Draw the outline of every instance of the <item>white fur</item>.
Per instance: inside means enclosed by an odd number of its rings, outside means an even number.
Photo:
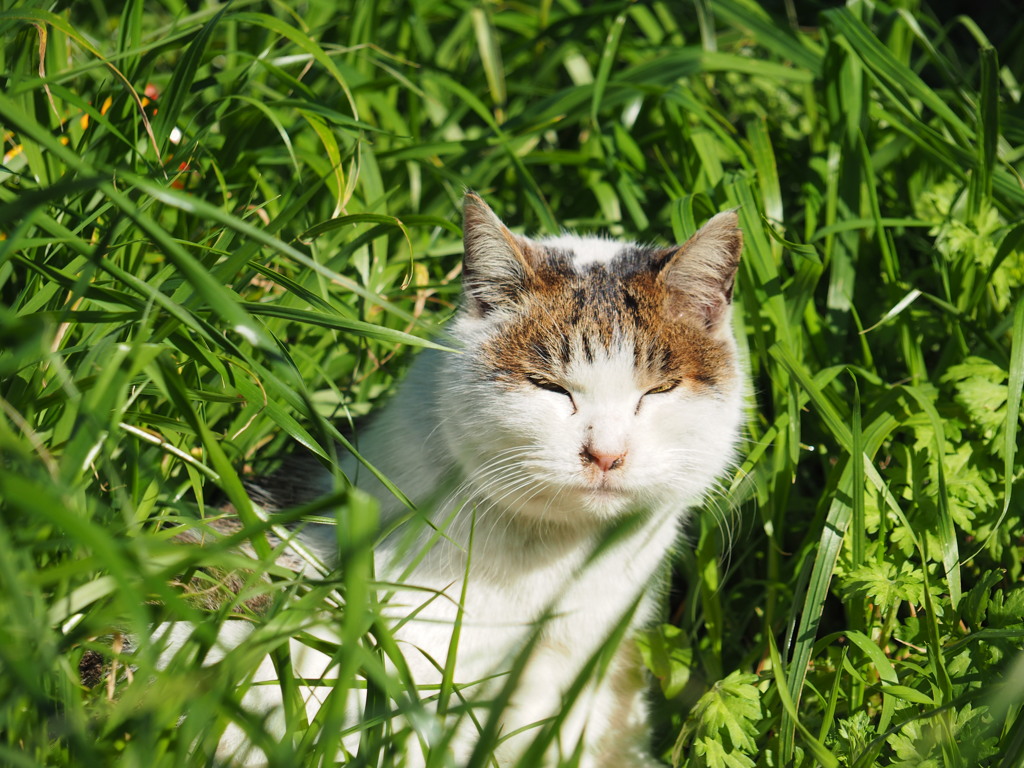
[[[626,247],[631,244],[625,242],[602,237],[590,236],[581,236],[565,233],[559,236],[540,239],[538,242],[545,246],[574,253],[574,264],[578,267],[583,267],[598,263],[608,263]]]
[[[466,505],[406,581],[414,586],[443,592],[450,600],[434,600],[398,633],[399,638],[436,659],[445,659],[466,571],[470,574],[456,665],[457,680],[471,683],[506,668],[543,615],[551,616],[505,719],[506,733],[559,712],[561,695],[635,601],[639,601],[631,626],[650,622],[657,603],[649,589],[677,535],[679,522],[729,464],[743,409],[739,381],[720,398],[683,389],[645,396],[633,377],[632,348],[625,344],[588,362],[578,357],[569,370],[573,402],[563,394],[536,388],[508,391],[473,380],[474,350],[489,332],[488,320],[462,316],[453,331],[467,342],[464,355],[422,354],[396,398],[359,445],[365,457],[414,499],[444,498],[434,519],[442,522],[454,506]],[[599,683],[576,706],[562,733],[563,748],[570,755],[582,733],[601,735],[618,705]],[[606,523],[632,510],[644,512],[643,525],[592,563],[586,562],[599,542]],[[377,552],[378,574],[385,579],[397,578],[417,550],[396,533]],[[579,450],[587,440],[597,449],[627,456],[622,468],[602,479],[581,466]],[[417,683],[439,683],[438,671],[416,652],[408,659]],[[403,507],[363,470],[358,479],[379,494],[388,516],[402,513]],[[510,764],[532,732],[508,742],[498,764]],[[425,601],[421,590],[396,597],[407,612]],[[465,758],[473,745],[473,733],[469,727],[455,749]],[[581,766],[603,765],[589,741]],[[643,721],[643,700],[637,696],[631,718]],[[635,766],[651,764],[637,744]],[[471,527],[474,546],[466,562]]]
[[[451,329],[463,346],[463,354],[421,353],[398,393],[359,440],[360,453],[420,505],[446,534],[423,552],[432,531],[428,526],[398,528],[374,552],[378,579],[410,585],[393,593],[386,611],[397,620],[418,612],[394,631],[418,685],[437,685],[442,679],[433,661],[446,660],[461,601],[462,625],[454,671],[457,684],[498,678],[465,691],[483,701],[494,695],[517,655],[537,632],[539,636],[502,723],[506,734],[559,714],[563,696],[584,666],[631,609],[630,628],[640,627],[655,616],[658,577],[687,510],[698,503],[731,461],[742,418],[740,371],[731,371],[714,394],[682,385],[666,393],[646,394],[634,371],[632,343],[623,338],[592,356],[575,355],[562,383],[572,396],[534,386],[504,387],[479,377],[481,347],[507,314],[481,315],[464,311]],[[573,704],[560,735],[561,754],[549,753],[545,766],[573,753],[582,738],[582,768],[609,767],[604,737],[614,722],[629,726],[617,768],[656,766],[644,747],[646,708],[639,690],[624,699],[607,680],[595,679]],[[546,246],[572,248],[578,265],[609,261],[623,246],[612,241],[564,236],[543,241]],[[408,510],[370,473],[351,460],[344,465],[349,476],[380,499],[385,525]],[[537,731],[531,728],[504,741],[496,757],[500,766],[512,765]],[[259,711],[272,712],[280,701],[272,685],[250,689],[243,703]],[[606,473],[580,459],[582,447],[625,457],[621,467]],[[327,669],[324,656],[293,648],[298,674],[316,677]],[[222,744],[222,755],[248,765],[259,764],[233,731]],[[632,514],[639,515],[636,527],[592,558],[610,527]],[[458,764],[469,756],[475,742],[475,728],[466,719],[453,746]],[[309,544],[329,558],[334,544],[333,528],[314,531]],[[307,690],[311,714],[317,708],[316,689]]]

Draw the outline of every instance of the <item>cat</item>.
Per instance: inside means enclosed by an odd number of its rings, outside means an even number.
[[[439,685],[457,620],[460,626],[454,673],[455,682],[492,681],[465,688],[469,700],[494,698],[508,679],[500,675],[522,661],[500,720],[503,737],[493,757],[498,766],[513,766],[552,717],[559,725],[537,765],[549,766],[576,754],[581,768],[651,768],[661,764],[650,755],[645,676],[632,635],[656,618],[668,559],[688,511],[699,503],[732,463],[743,423],[744,381],[731,326],[731,299],[743,241],[735,211],[717,214],[682,246],[659,248],[566,234],[534,240],[512,233],[480,197],[468,192],[464,200],[463,300],[448,330],[461,348],[457,354],[428,350],[418,356],[397,392],[358,439],[359,453],[423,510],[425,524],[399,526],[380,541],[374,554],[377,580],[395,586],[388,604],[409,671],[418,685]],[[347,476],[380,500],[383,530],[408,513],[408,507],[353,458],[342,463]],[[303,545],[326,562],[335,557],[336,533],[331,525],[310,525],[301,534]],[[477,742],[477,726],[465,717],[451,745],[456,766],[467,762]],[[237,729],[228,731],[219,752],[241,762],[259,762]],[[306,649],[293,649],[293,662],[308,679],[323,673],[328,664]],[[274,711],[273,685],[250,689],[242,704],[259,711]],[[616,648],[577,692],[573,684],[608,647]],[[332,482],[325,473],[318,485],[328,491]],[[269,665],[256,677],[273,679]]]

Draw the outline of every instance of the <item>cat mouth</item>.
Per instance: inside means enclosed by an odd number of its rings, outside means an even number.
[[[579,490],[594,499],[607,500],[617,500],[625,498],[630,495],[628,491],[621,487],[610,485],[606,482],[590,484],[583,485]]]
[[[555,496],[565,493],[587,498],[605,500],[620,500],[631,496],[631,492],[621,487],[610,485],[605,482],[599,483],[584,483],[565,484],[560,486],[560,490],[555,491]]]

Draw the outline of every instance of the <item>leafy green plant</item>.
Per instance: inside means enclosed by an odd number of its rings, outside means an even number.
[[[737,287],[738,329],[753,379],[748,441],[741,465],[690,527],[665,623],[642,638],[642,654],[659,682],[659,751],[676,766],[878,765],[1014,766],[1024,753],[1024,605],[1019,443],[1024,359],[1020,20],[979,7],[971,17],[940,18],[923,3],[786,4],[780,16],[751,0],[585,4],[331,3],[327,3],[5,4],[0,17],[0,571],[0,761],[12,765],[204,764],[228,725],[243,727],[277,765],[332,763],[345,734],[359,738],[357,765],[401,765],[403,748],[464,716],[456,689],[437,730],[428,715],[440,693],[411,686],[378,616],[367,556],[375,510],[338,475],[333,495],[282,515],[293,520],[337,510],[342,569],[323,579],[300,580],[275,562],[285,532],[260,519],[243,489],[242,476],[270,472],[289,444],[299,444],[333,468],[336,450],[358,450],[357,421],[390,391],[416,346],[446,343],[434,330],[458,300],[458,200],[468,186],[528,231],[597,230],[641,240],[681,240],[714,211],[738,206],[747,243]],[[271,652],[288,695],[288,739],[276,744],[238,704],[254,662]],[[311,721],[299,704],[289,664],[292,642],[320,648],[334,657],[327,704]],[[220,608],[203,608],[173,582],[210,572],[244,572],[239,596],[221,591]],[[171,542],[178,525],[204,532],[226,498],[240,514],[242,530],[203,549]],[[162,645],[144,640],[150,627],[170,619],[196,622],[205,632],[170,664],[158,664]],[[253,623],[251,638],[219,663],[201,666],[219,627],[230,617]],[[347,720],[342,701],[359,674],[367,680],[369,709],[361,724]],[[327,644],[304,630],[324,610],[339,613],[342,643]],[[479,766],[499,734],[485,720]],[[97,656],[105,660],[91,687],[79,680]],[[443,734],[430,764],[446,765]]]

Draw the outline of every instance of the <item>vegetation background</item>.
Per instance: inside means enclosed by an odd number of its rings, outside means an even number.
[[[665,622],[643,638],[644,657],[658,681],[658,753],[674,766],[1019,766],[1024,758],[1024,544],[1019,451],[1024,352],[1023,18],[1010,0],[959,8],[915,0],[838,3],[752,0],[472,2],[457,0],[255,2],[3,2],[0,6],[0,614],[0,763],[13,766],[204,765],[229,721],[246,727],[278,766],[332,764],[342,731],[360,733],[359,765],[398,765],[411,727],[386,715],[396,706],[414,714],[445,692],[407,690],[381,673],[388,640],[371,607],[365,545],[343,549],[341,572],[301,584],[280,567],[239,480],[298,442],[328,461],[349,420],[370,412],[458,299],[459,199],[467,186],[481,193],[508,222],[535,233],[570,228],[660,242],[682,240],[711,213],[738,205],[747,243],[736,294],[739,330],[754,382],[746,453],[727,489],[692,526]],[[289,706],[290,737],[277,745],[238,707],[239,687],[257,657],[271,650],[289,692],[288,641],[324,608],[340,616],[339,688],[363,670],[381,714],[353,725],[332,705],[311,722]],[[232,547],[246,540],[262,562],[220,609],[204,610],[182,595],[175,578],[254,565]],[[226,496],[247,524],[237,536],[203,549],[170,543],[172,524],[203,528]],[[145,627],[170,618],[199,622],[201,640],[160,671]],[[373,509],[340,482],[334,496],[292,517],[339,507],[341,541],[364,542]],[[249,615],[259,631],[219,664],[199,666],[218,622]],[[95,652],[117,660],[114,674],[81,684],[79,666]],[[257,618],[244,601],[260,595],[271,607]]]

